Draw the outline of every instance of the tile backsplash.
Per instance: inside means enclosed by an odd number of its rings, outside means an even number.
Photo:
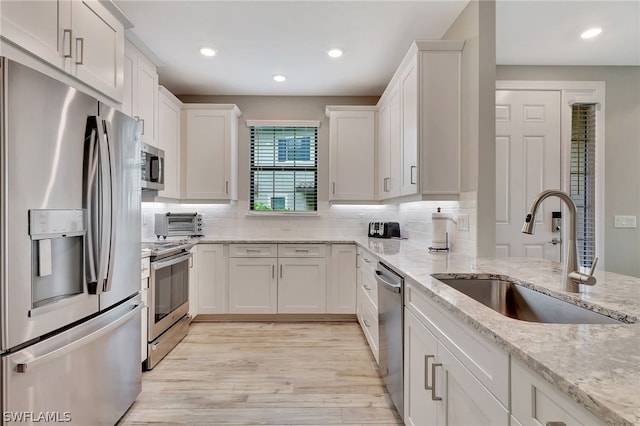
[[[249,213],[247,201],[240,201],[227,204],[187,204],[146,202],[142,204],[142,241],[156,241],[154,230],[154,217],[155,213],[176,212],[197,212],[203,215],[204,231],[206,236],[214,237],[297,238],[315,238],[358,237],[366,235],[368,223],[372,221],[400,221],[402,236],[430,244],[432,233],[431,215],[439,206],[442,212],[450,214],[455,220],[460,210],[460,203],[456,201],[437,202],[426,201],[379,205],[331,205],[326,202],[319,203],[317,216],[295,216],[279,215],[271,216]],[[450,239],[454,242],[453,249],[457,251],[458,241],[455,237],[455,224],[451,226],[454,236]],[[459,248],[468,246],[464,241]]]

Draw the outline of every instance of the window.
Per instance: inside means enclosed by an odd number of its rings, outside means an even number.
[[[590,267],[595,255],[595,166],[596,130],[595,126],[596,120],[596,104],[573,104],[572,110],[571,154],[570,163],[570,189],[569,194],[577,206],[577,229],[576,236],[579,261],[581,266]]]
[[[250,211],[317,212],[317,126],[294,126],[256,125],[250,127]]]

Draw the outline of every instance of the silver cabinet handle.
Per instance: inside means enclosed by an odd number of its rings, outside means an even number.
[[[369,291],[373,289],[367,284],[363,284],[363,288],[368,291]]]
[[[229,181],[225,181],[225,193],[228,194],[229,194]]]
[[[141,135],[144,135],[145,133],[145,120],[143,119],[138,120],[141,122]]]
[[[309,249],[295,249],[295,253],[309,253]]]
[[[432,387],[431,389],[432,393],[431,398],[433,401],[438,401],[442,400],[442,398],[436,396],[436,388],[435,371],[437,367],[441,367],[443,363],[433,363],[432,366],[431,370],[432,374]]]
[[[334,181],[332,185],[333,187],[333,191],[332,189],[334,196],[336,192],[336,184]]]
[[[283,266],[281,263],[280,268],[280,278],[283,278]]]
[[[384,178],[384,192],[388,192],[390,191],[389,188],[390,178],[388,177],[386,178]]]
[[[414,170],[417,170],[417,166],[413,165],[411,166],[410,167],[410,184],[416,184],[416,182],[414,178]]]
[[[84,38],[80,37],[79,37],[77,38],[76,39],[76,57],[80,59],[75,61],[76,65],[83,65],[83,60],[84,42]],[[80,47],[80,53],[78,56],[78,44]]]
[[[72,58],[72,41],[73,43],[72,36],[72,30],[70,29],[64,29],[63,32],[63,45],[64,43],[64,39],[67,38],[68,40],[68,53],[64,53],[64,57],[67,58]]]
[[[364,325],[368,328],[370,328],[370,323],[365,319],[363,319],[363,321]]]
[[[549,421],[545,423],[545,426],[566,426],[565,422],[557,421]]]
[[[436,357],[433,355],[425,355],[424,358],[424,367],[425,371],[424,378],[424,389],[427,390],[432,390],[433,385],[429,385],[429,359],[433,359]]]
[[[272,278],[276,279],[275,278],[275,265],[272,265]]]

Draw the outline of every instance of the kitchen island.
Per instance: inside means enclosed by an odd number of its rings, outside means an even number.
[[[512,359],[520,361],[548,383],[606,424],[640,424],[640,315],[640,279],[602,271],[596,273],[597,284],[578,294],[562,292],[563,273],[561,264],[539,259],[503,258],[490,259],[466,257],[455,253],[429,253],[426,244],[410,240],[355,238],[264,239],[203,237],[198,240],[199,244],[277,243],[300,244],[355,244],[365,249],[410,281],[439,306],[510,355]],[[508,277],[521,285],[620,320],[624,324],[556,324],[525,322],[506,317],[433,278],[431,274],[472,274]]]

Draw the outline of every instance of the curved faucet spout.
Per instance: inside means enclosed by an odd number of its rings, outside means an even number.
[[[560,198],[569,207],[569,237],[567,241],[567,254],[565,262],[565,281],[564,290],[570,292],[580,292],[579,284],[594,285],[596,280],[593,274],[597,258],[595,258],[590,273],[586,274],[579,272],[577,257],[576,234],[576,221],[577,211],[575,203],[568,194],[559,190],[545,190],[538,194],[532,202],[524,224],[522,229],[522,233],[531,234],[535,233],[535,219],[536,213],[541,203],[548,197],[553,196]]]

